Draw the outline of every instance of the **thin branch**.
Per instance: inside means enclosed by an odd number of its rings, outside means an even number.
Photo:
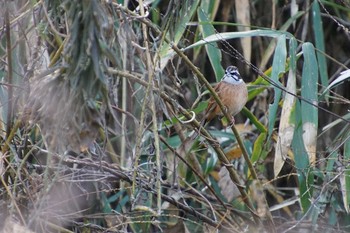
[[[99,169],[100,171],[107,172],[129,183],[133,183],[133,179],[127,172],[123,171],[119,168],[104,161],[102,161],[99,163],[90,159],[84,158],[86,159],[80,159],[69,156],[61,156],[57,154],[53,154],[52,156],[67,163],[93,167]],[[177,207],[187,213],[190,214],[214,227],[218,227],[218,223],[214,221],[205,215],[197,211],[191,207],[186,205],[179,202],[173,198],[161,193],[160,195],[161,199],[162,199]],[[138,177],[136,182],[144,189],[152,193],[157,196],[158,192],[152,188],[148,181]]]
[[[254,219],[258,223],[260,223],[260,217],[255,213],[255,209],[250,199],[245,190],[245,187],[242,186],[238,175],[230,163],[221,147],[218,147],[218,143],[212,137],[203,127],[200,127],[200,123],[196,120],[192,121],[192,123],[196,128],[200,129],[201,134],[208,139],[208,142],[216,152],[220,160],[228,170],[231,178],[232,182],[236,184],[248,209],[250,210]],[[165,93],[156,88],[152,90],[158,92],[161,97],[170,104],[174,106],[174,108],[179,110],[181,114],[183,114],[187,119],[191,119],[192,114],[185,109],[174,100]],[[147,86],[147,82],[146,82],[131,74],[127,72],[120,71],[110,68],[107,70],[111,74],[116,74],[122,76],[120,77],[125,77],[142,85]]]
[[[6,5],[5,16],[6,40],[7,66],[7,74],[8,92],[8,101],[7,106],[8,104],[7,112],[6,133],[6,138],[8,138],[10,134],[12,123],[13,100],[13,85],[12,87],[13,79],[13,74],[12,59],[11,38],[11,31],[10,22],[9,7],[10,3],[8,1]]]
[[[161,173],[162,167],[161,169],[160,154],[160,147],[158,129],[157,111],[156,108],[154,96],[153,91],[150,95],[150,107],[152,114],[152,129],[154,137],[154,142],[156,161],[156,180],[157,194],[158,198],[157,199],[158,215],[162,214],[161,213]],[[144,46],[146,49],[145,54],[146,52],[146,60],[148,75],[148,79],[149,79],[147,91],[151,91],[154,87],[154,65],[152,62],[149,43],[148,36],[148,27],[146,24],[142,24],[142,30],[144,42]],[[139,5],[141,16],[143,18],[147,17],[144,7],[143,1],[139,0]]]
[[[167,147],[169,149],[188,167],[192,170],[195,174],[203,183],[210,191],[224,208],[227,209],[227,207],[226,205],[216,193],[214,189],[210,186],[202,176],[202,175],[197,172],[199,171],[197,171],[183,158],[182,157],[174,148],[169,145],[169,143],[165,140],[163,136],[160,136],[160,139]]]

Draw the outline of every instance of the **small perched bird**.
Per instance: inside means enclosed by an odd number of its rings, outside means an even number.
[[[247,102],[248,94],[247,88],[245,83],[242,79],[237,68],[234,66],[228,66],[225,71],[225,74],[222,79],[214,88],[215,91],[225,107],[228,114],[232,116],[230,124],[234,124],[234,116],[240,112]],[[203,126],[217,116],[224,116],[219,106],[213,97],[210,97],[207,109],[206,109],[201,125]]]

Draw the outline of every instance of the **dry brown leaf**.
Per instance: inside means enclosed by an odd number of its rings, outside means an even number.
[[[237,187],[232,181],[229,174],[228,169],[227,171],[226,167],[221,167],[219,174],[220,178],[218,182],[218,186],[220,187],[222,195],[226,198],[228,202],[232,201],[235,197],[236,198],[240,196],[240,193]]]
[[[253,126],[250,124],[235,124],[235,126],[240,135],[243,134],[251,133],[253,130]]]
[[[315,125],[313,123],[309,122],[305,122],[303,125],[303,139],[306,150],[308,154],[309,159],[309,163],[312,165],[315,163],[316,159],[316,152],[317,134],[317,129]]]
[[[225,151],[226,157],[227,157],[229,161],[235,159],[240,158],[242,154],[242,152],[241,148],[237,145],[234,146],[234,147],[230,149],[226,152]]]
[[[257,209],[256,211],[259,217],[265,217],[268,211],[268,206],[266,205],[265,196],[263,189],[259,181],[255,180],[251,183],[250,190],[252,194],[252,198],[255,203],[256,203]]]
[[[296,0],[291,0],[291,4],[290,11],[292,17],[296,15],[298,13],[299,9],[298,4],[297,5]],[[293,28],[295,28],[296,22],[297,21],[293,21]]]
[[[211,171],[210,174],[214,179],[214,180],[218,181],[220,178],[219,171],[215,169],[216,170]]]
[[[221,3],[224,6],[220,12],[221,12],[222,23],[223,22],[229,22],[231,15],[231,13],[233,9],[234,1],[230,0],[222,0]],[[223,31],[227,31],[227,26],[225,23],[223,26]]]
[[[241,31],[245,31],[250,30],[250,10],[249,1],[243,0],[235,0],[235,4],[236,12],[237,23],[244,25],[245,26],[238,26],[238,30]],[[250,62],[251,58],[251,41],[252,41],[251,37],[245,37],[247,38],[242,38],[240,39],[241,41],[243,52],[244,57],[246,61]]]
[[[295,126],[294,122],[291,122],[290,119],[294,105],[296,100],[295,97],[289,94],[286,94],[283,104],[279,127],[277,140],[276,145],[274,163],[274,174],[276,178],[281,170],[283,166],[287,156],[288,151],[290,150],[290,146],[293,138]],[[295,74],[290,70],[286,89],[291,93],[296,94],[296,83]]]

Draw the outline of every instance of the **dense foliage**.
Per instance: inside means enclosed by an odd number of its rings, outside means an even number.
[[[1,125],[0,180],[0,226],[4,232],[255,232],[350,232],[350,136],[349,89],[350,25],[350,4],[345,0],[282,1],[180,0],[126,1],[120,0],[49,0],[35,1],[0,1],[0,57],[0,111]],[[227,116],[213,120],[206,128],[199,126],[210,95],[225,109],[211,85],[220,81],[228,65],[236,65],[249,88],[248,102],[231,127]]]

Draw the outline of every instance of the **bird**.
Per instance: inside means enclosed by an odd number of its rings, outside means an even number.
[[[232,116],[230,123],[231,126],[235,123],[234,116],[240,112],[245,105],[248,98],[248,94],[247,87],[244,81],[241,77],[237,67],[233,66],[228,66],[225,71],[225,73],[221,81],[214,86],[214,89],[224,106],[227,113]],[[219,116],[223,116],[223,114],[220,107],[217,103],[215,99],[211,96],[209,99],[208,105],[205,111],[205,113],[201,122],[201,126],[204,126],[211,121],[214,117]]]

